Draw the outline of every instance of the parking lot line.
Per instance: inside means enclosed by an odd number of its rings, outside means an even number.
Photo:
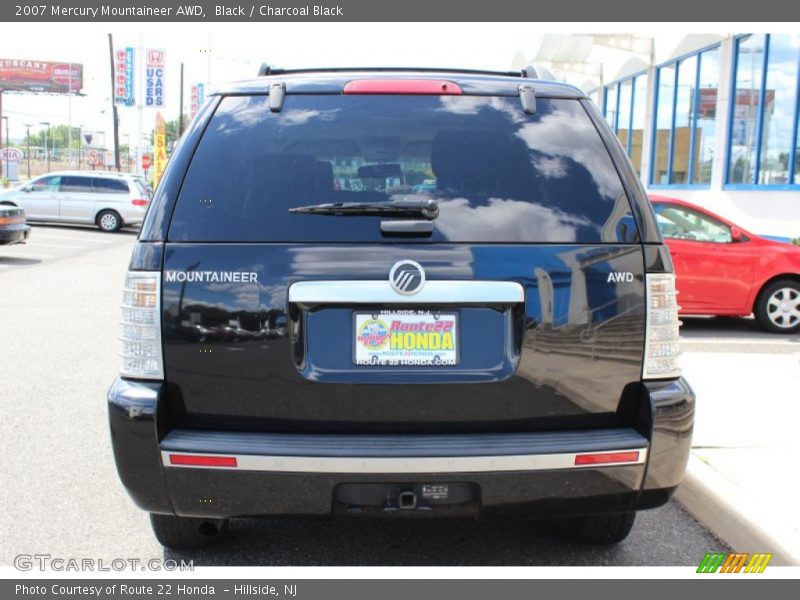
[[[63,244],[53,244],[33,242],[26,244],[30,247],[46,247],[50,248],[71,249],[86,249],[88,246],[82,246]]]
[[[37,232],[33,234],[32,241],[42,239],[76,241],[95,243],[106,243],[110,240],[100,238],[95,233],[88,234],[84,237],[55,235],[40,233]]]

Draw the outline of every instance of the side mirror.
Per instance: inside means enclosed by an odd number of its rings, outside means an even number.
[[[736,243],[745,242],[749,239],[742,231],[742,230],[737,227],[731,227],[731,238],[732,242]]]

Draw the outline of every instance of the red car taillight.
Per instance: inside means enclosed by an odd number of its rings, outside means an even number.
[[[149,202],[147,199],[133,199],[131,203],[135,206],[147,206]]]
[[[15,215],[13,216],[0,216],[0,226],[6,226],[24,223],[26,218],[22,215]]]

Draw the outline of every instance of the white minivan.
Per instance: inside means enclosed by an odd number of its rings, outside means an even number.
[[[142,223],[149,204],[149,197],[141,182],[131,175],[112,172],[63,171],[47,173],[0,195],[0,204],[19,206],[25,210],[28,221],[63,222],[89,224],[95,224],[103,231],[114,232],[126,225],[138,225]]]

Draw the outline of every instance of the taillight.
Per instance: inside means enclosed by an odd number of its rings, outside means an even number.
[[[135,206],[147,206],[149,202],[147,199],[133,199],[131,203]]]
[[[160,307],[160,293],[161,285],[160,272],[146,271],[129,271],[126,276],[122,309],[121,334],[121,353],[122,359],[121,376],[148,379],[163,379],[163,359],[161,342]]]
[[[681,373],[678,363],[680,354],[679,329],[681,323],[678,316],[677,292],[674,273],[651,273],[646,275],[647,312],[646,323],[646,336],[643,378],[648,379],[658,379],[678,377]]]
[[[25,216],[20,214],[19,215],[7,216],[0,216],[0,226],[8,226],[17,224],[21,224],[25,222]]]

